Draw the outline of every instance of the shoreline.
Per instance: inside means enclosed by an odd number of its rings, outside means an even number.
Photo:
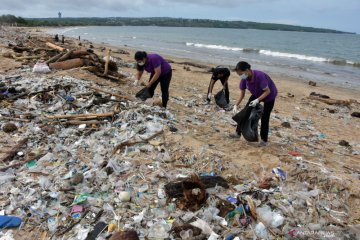
[[[285,72],[281,73],[279,66],[275,68],[271,66],[264,65],[264,63],[257,63],[257,61],[252,62],[248,62],[252,65],[261,65],[257,68],[255,67],[252,69],[262,70],[266,72],[275,78],[283,79],[287,78],[297,82],[300,81],[306,83],[313,81],[317,82],[318,86],[330,86],[335,88],[339,88],[344,90],[348,90],[353,93],[356,91],[360,91],[360,85],[350,83],[350,86],[347,82],[346,79],[342,82],[338,82],[331,79],[325,81],[321,79],[315,80],[308,76],[305,76],[313,73],[307,73],[303,76],[293,76],[292,70],[290,68],[286,68]],[[163,55],[170,59],[178,59],[182,61],[186,61],[191,62],[207,65],[210,67],[214,67],[222,64],[217,64],[210,60],[197,60],[196,57],[191,58],[187,57],[180,57],[175,54],[163,53],[163,51],[156,52],[161,54],[159,55]],[[125,44],[117,44],[119,45],[99,41],[95,44],[111,47],[109,48],[123,48],[128,50],[134,52],[139,49],[140,50],[147,50],[142,47],[138,48],[132,47]],[[45,34],[49,34],[47,29],[67,29],[67,27],[61,28],[53,27],[55,28],[51,28],[45,27],[47,28],[43,28]],[[237,62],[236,58],[232,64],[225,64],[225,66],[235,67]],[[89,41],[95,43],[94,41],[83,38],[82,40]],[[261,66],[265,69],[270,67],[270,71],[263,70]],[[322,78],[326,78],[325,74]],[[77,27],[83,27],[82,25]],[[151,52],[150,50],[146,52]],[[348,80],[351,82],[352,80]],[[72,39],[76,40],[75,38]]]

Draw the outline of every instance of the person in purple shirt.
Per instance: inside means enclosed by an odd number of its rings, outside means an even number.
[[[145,85],[149,90],[151,97],[153,97],[156,87],[160,83],[162,95],[162,105],[165,109],[167,107],[167,103],[169,99],[169,89],[170,83],[172,76],[172,70],[170,65],[164,58],[157,54],[148,54],[142,51],[135,52],[135,59],[137,63],[137,71],[136,80],[134,84],[137,85],[137,83],[141,78],[143,74],[144,70],[149,73],[150,73],[150,77],[149,82]]]
[[[261,124],[260,135],[261,139],[260,146],[266,146],[268,142],[268,138],[269,126],[270,115],[274,106],[277,95],[277,89],[275,84],[271,78],[265,73],[261,71],[256,70],[252,70],[250,64],[241,60],[236,66],[235,70],[240,77],[240,94],[239,98],[234,106],[233,111],[235,114],[238,110],[238,106],[242,101],[245,95],[246,88],[252,94],[247,103],[245,107],[252,107],[256,106],[260,102],[264,102],[264,109],[263,114],[261,118]],[[229,135],[233,138],[240,138],[241,132],[240,124],[238,124],[235,134]]]

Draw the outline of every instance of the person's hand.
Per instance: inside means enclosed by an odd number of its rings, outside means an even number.
[[[139,81],[140,80],[135,80],[133,83],[134,86],[137,86]]]
[[[210,102],[211,100],[211,98],[212,94],[210,92],[207,96],[207,101]]]
[[[256,99],[252,101],[251,101],[249,105],[249,106],[254,107],[260,102],[258,101],[260,100]]]
[[[233,113],[236,114],[238,112],[238,108],[237,105],[234,105],[233,109]]]

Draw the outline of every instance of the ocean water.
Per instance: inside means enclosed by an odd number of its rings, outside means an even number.
[[[121,26],[107,27],[90,26],[92,27],[79,27],[55,29],[48,30],[52,34],[56,33],[77,38],[79,35],[83,39],[98,43],[105,43],[120,47],[125,46],[140,50],[206,62],[216,65],[224,65],[235,66],[239,60],[247,61],[251,64],[252,68],[283,75],[321,82],[342,87],[360,89],[360,35],[346,34],[320,33],[294,32],[240,29],[198,28],[158,27],[154,26],[146,27]]]

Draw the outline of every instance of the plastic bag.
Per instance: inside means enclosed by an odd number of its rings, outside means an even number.
[[[258,123],[262,115],[263,111],[263,106],[260,104],[258,104],[254,107],[247,106],[234,116],[233,115],[233,120],[237,122],[237,123],[241,125],[241,132],[245,139],[250,142],[257,142],[258,140]]]
[[[148,88],[146,87],[142,89],[136,94],[136,98],[138,98],[142,100],[143,101],[144,101],[149,98],[151,98],[151,96]]]
[[[47,73],[51,72],[51,71],[46,63],[42,62],[37,62],[34,66],[32,72],[35,73]]]
[[[225,108],[228,104],[226,100],[225,92],[226,91],[222,90],[220,91],[214,96],[216,104],[220,107],[223,108]]]

